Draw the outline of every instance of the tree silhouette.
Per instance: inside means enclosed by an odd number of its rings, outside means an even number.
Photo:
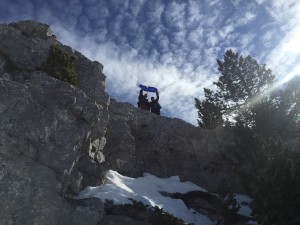
[[[201,128],[209,129],[212,129],[223,125],[224,121],[222,117],[222,102],[218,101],[215,95],[211,90],[204,88],[205,96],[205,100],[201,101],[199,99],[195,98],[195,105],[198,110],[198,118],[199,116],[198,123]]]
[[[223,117],[227,118],[237,116],[240,123],[247,127],[251,127],[255,126],[255,117],[257,110],[257,106],[268,97],[268,89],[273,85],[275,78],[270,69],[267,69],[265,65],[260,64],[250,56],[245,57],[241,56],[237,53],[235,53],[231,50],[226,50],[223,60],[217,60],[218,66],[218,70],[222,73],[218,80],[219,81],[213,83],[217,86],[216,92],[209,94],[211,91],[205,91],[205,100],[201,101],[197,98],[196,103],[196,108],[198,109],[199,121],[198,120],[199,125],[206,124],[206,121],[214,120],[217,109],[222,113]],[[215,125],[220,125],[220,123],[216,123]],[[210,111],[208,113],[204,111]]]

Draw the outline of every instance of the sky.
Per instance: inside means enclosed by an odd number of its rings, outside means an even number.
[[[274,75],[279,79],[286,80],[296,75],[300,75],[300,1],[296,0],[48,0],[0,0],[0,23],[6,23],[29,19],[49,24],[52,31],[57,37],[59,41],[79,51],[92,60],[98,61],[104,65],[104,73],[106,77],[106,89],[110,96],[121,102],[128,102],[136,106],[139,90],[138,83],[157,87],[160,93],[161,115],[179,118],[197,126],[197,113],[194,103],[194,98],[203,99],[203,88],[214,88],[212,83],[218,79],[219,74],[216,59],[222,59],[223,55],[227,49],[231,49],[244,56],[250,55],[272,70]]]
[[[116,204],[126,204],[131,203],[128,197],[153,207],[156,206],[173,215],[187,223],[193,223],[197,225],[214,225],[216,221],[212,221],[204,215],[200,214],[192,209],[188,209],[182,200],[178,199],[174,199],[161,195],[160,192],[173,193],[186,193],[192,191],[197,191],[208,192],[201,187],[190,182],[181,182],[179,177],[175,176],[167,178],[160,178],[145,172],[143,177],[134,178],[123,176],[115,171],[109,170],[106,177],[106,182],[102,186],[92,187],[88,187],[80,193],[79,198],[88,198],[95,197],[104,201],[106,200],[111,200]],[[235,194],[235,198],[240,206],[238,214],[251,218],[252,211],[248,205],[254,200],[248,196],[239,194]],[[258,225],[255,221],[249,220],[248,224]]]

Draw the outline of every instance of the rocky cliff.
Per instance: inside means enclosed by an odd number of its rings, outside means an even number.
[[[121,103],[109,98],[105,90],[105,77],[101,63],[91,61],[75,50],[61,44],[51,32],[49,26],[32,21],[22,21],[22,22],[0,25],[0,179],[0,218],[1,224],[146,224],[127,217],[106,215],[101,202],[95,199],[75,200],[71,198],[86,186],[101,185],[105,176],[105,171],[112,169],[129,176],[140,176],[144,171],[160,177],[179,175],[182,180],[189,180],[215,193],[225,181],[232,191],[244,192],[243,181],[240,176],[241,169],[245,162],[245,158],[236,152],[237,145],[233,133],[223,129],[212,131],[199,129],[181,120],[158,116],[136,108],[127,103]],[[49,51],[55,44],[72,60],[78,83],[77,87],[53,77],[43,66],[49,57]]]

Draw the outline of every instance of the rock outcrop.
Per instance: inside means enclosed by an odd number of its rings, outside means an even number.
[[[242,166],[244,158],[234,151],[237,147],[233,133],[225,130],[207,131],[197,128],[181,120],[158,116],[136,108],[127,103],[120,103],[110,98],[105,91],[105,77],[102,64],[96,62],[92,62],[75,50],[61,44],[51,32],[49,26],[32,21],[22,21],[22,22],[0,25],[0,186],[0,218],[1,224],[65,224],[148,224],[125,216],[105,215],[103,204],[96,199],[78,200],[71,199],[84,187],[102,184],[107,169],[113,169],[125,175],[138,176],[145,172],[161,177],[179,175],[182,180],[189,180],[211,191],[216,191],[224,181],[229,181],[227,185],[234,191],[243,192],[244,188],[237,169]],[[49,50],[52,45],[57,45],[75,60],[74,67],[78,81],[78,88],[54,78],[42,68],[49,55]]]
[[[109,108],[110,119],[109,124],[109,131],[107,135],[107,143],[104,149],[104,153],[106,157],[106,161],[109,165],[108,167],[128,176],[139,176],[146,171],[160,177],[168,177],[177,175],[183,180],[191,181],[211,191],[216,191],[226,180],[230,190],[243,193],[244,189],[239,172],[246,166],[247,162],[243,155],[238,155],[236,142],[234,134],[229,129],[207,130],[200,129],[179,119],[158,116],[147,111],[138,109],[127,103],[120,103],[112,98]]]
[[[106,141],[105,134],[107,129],[109,96],[104,91],[105,87],[101,64],[90,61],[79,53],[59,43],[51,33],[48,26],[29,21],[0,26],[0,65],[0,112],[1,116],[0,125],[0,141],[1,183],[0,187],[1,205],[1,221],[6,224],[95,224],[99,219],[99,211],[83,205],[70,204],[65,197],[77,194],[85,183],[96,185],[101,183],[105,171],[97,161],[104,161],[104,156],[101,152]],[[75,58],[79,88],[75,88],[69,84],[58,80],[39,70],[43,62],[47,59],[51,44],[59,45]],[[98,86],[99,91],[88,89],[89,84]]]

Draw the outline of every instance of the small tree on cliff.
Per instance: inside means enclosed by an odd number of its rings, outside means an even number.
[[[78,76],[75,70],[75,58],[72,57],[58,45],[55,45],[55,44],[50,46],[49,54],[47,59],[43,64],[41,68],[44,71],[55,78],[65,82],[67,82],[75,86],[76,87],[78,87]]]

